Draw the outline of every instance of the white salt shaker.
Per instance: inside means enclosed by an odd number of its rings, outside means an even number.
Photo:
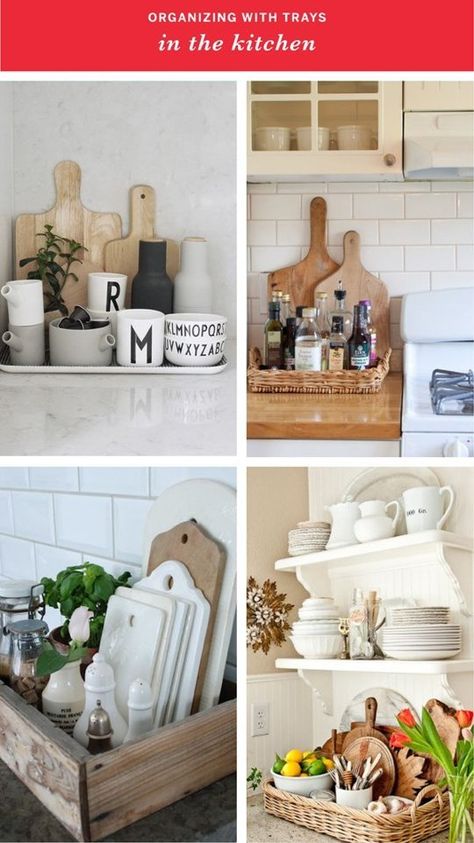
[[[86,696],[84,710],[74,729],[73,738],[87,748],[88,740],[87,732],[90,714],[97,706],[98,699],[109,715],[110,723],[113,731],[111,741],[114,748],[122,744],[127,730],[127,724],[117,708],[115,701],[115,681],[113,668],[105,660],[104,656],[100,653],[96,653],[86,671],[84,685]]]
[[[153,697],[151,688],[148,682],[138,677],[129,687],[128,704],[128,720],[129,722],[128,731],[125,737],[124,742],[132,740],[149,731],[153,728]]]

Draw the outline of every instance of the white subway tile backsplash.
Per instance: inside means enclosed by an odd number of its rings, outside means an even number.
[[[151,493],[152,497],[156,498],[172,485],[198,476],[199,469],[193,469],[185,467],[176,467],[171,469],[167,468],[151,468]]]
[[[453,245],[449,246],[434,246],[407,246],[405,249],[405,270],[410,271],[439,270],[444,269],[450,270],[455,269],[455,248]]]
[[[335,182],[329,183],[327,189],[329,193],[344,193],[348,194],[363,193],[370,193],[379,192],[379,183],[375,182],[344,182]]]
[[[2,574],[9,578],[18,579],[27,579],[36,580],[36,574],[34,550],[34,546],[32,542],[27,541],[8,536],[0,536],[0,563]]]
[[[59,571],[63,570],[68,567],[81,564],[82,560],[81,554],[72,550],[44,544],[35,544],[35,550],[37,577],[39,581],[43,577],[55,578]]]
[[[78,491],[79,487],[78,478],[78,469],[74,467],[31,467],[29,470],[30,489],[53,491],[64,491],[69,492]]]
[[[250,321],[255,324],[264,323],[268,317],[268,306],[265,302],[263,305],[260,299],[250,299]]]
[[[431,285],[432,289],[442,289],[473,286],[474,278],[473,272],[465,271],[455,271],[451,272],[431,272]]]
[[[114,537],[115,557],[127,562],[141,564],[143,557],[143,540],[146,516],[149,512],[151,504],[150,500],[119,498],[114,500]]]
[[[456,248],[456,269],[463,271],[474,271],[474,250],[473,246],[465,245],[458,245]]]
[[[402,246],[362,246],[361,251],[361,260],[366,269],[371,272],[391,270],[403,270],[404,266],[404,254]]]
[[[277,185],[274,183],[265,182],[267,183],[248,183],[247,188],[249,195],[254,194],[267,194],[276,193]]]
[[[130,563],[124,563],[109,559],[87,554],[83,554],[83,561],[99,565],[106,571],[116,577],[128,571],[132,575],[128,582],[132,584],[143,578],[141,566],[137,566]]]
[[[16,468],[4,467],[0,469],[0,488],[13,489],[28,489],[29,487],[28,468]]]
[[[249,273],[247,279],[247,294],[249,298],[256,298],[260,297],[261,292],[262,276],[265,280],[265,285],[267,276],[263,273]]]
[[[463,218],[470,218],[471,222],[474,215],[474,194],[472,191],[470,192],[459,193],[457,197],[457,213],[458,217]]]
[[[277,221],[277,242],[279,246],[309,246],[310,234],[307,220],[295,221]]]
[[[53,503],[51,494],[40,492],[12,491],[12,500],[15,534],[20,537],[47,543],[54,543],[55,539]]]
[[[301,256],[300,248],[296,246],[281,246],[269,247],[251,247],[251,270],[254,272],[269,272],[299,261]]]
[[[300,195],[263,195],[257,194],[251,196],[251,219],[258,220],[299,219],[301,215],[301,199]]]
[[[263,346],[263,324],[248,324],[247,342],[248,348],[258,347],[262,352]]]
[[[452,218],[456,217],[456,193],[431,193],[418,194],[407,194],[405,198],[406,207],[406,211],[405,215],[407,219],[415,219],[424,218],[428,219],[437,218]]]
[[[381,220],[379,224],[380,228],[380,244],[395,244],[406,245],[408,244],[421,245],[430,243],[430,224],[429,220]]]
[[[416,192],[420,193],[425,192],[430,192],[431,187],[429,182],[382,182],[380,185],[380,193],[407,193]]]
[[[389,290],[390,296],[401,296],[411,292],[420,292],[430,290],[430,272],[404,272],[383,272],[382,279],[386,284]]]
[[[112,503],[111,498],[88,495],[55,494],[54,503],[57,539],[57,543],[63,547],[75,549],[85,552],[96,553],[102,556],[113,557]]]
[[[472,219],[439,220],[435,219],[431,221],[432,244],[472,244],[474,241],[474,232]]]
[[[470,181],[440,181],[440,182],[431,182],[431,188],[433,192],[449,192],[453,191],[458,193],[463,192],[467,192],[472,193],[474,189],[474,182]]]
[[[277,192],[283,194],[306,194],[310,193],[314,196],[327,193],[328,188],[327,183],[322,182],[310,183],[312,182],[296,183],[284,182],[277,185]]]
[[[334,219],[352,218],[352,193],[347,194],[328,194],[325,198],[327,205],[327,219]],[[309,195],[302,195],[302,218],[306,220],[310,219],[310,206],[313,196]]]
[[[146,496],[149,492],[148,485],[148,469],[139,467],[128,467],[96,468],[79,468],[80,492],[89,492],[101,494]]]
[[[331,246],[337,245],[338,246],[342,245],[344,234],[350,230],[356,230],[359,234],[361,239],[361,243],[368,245],[377,245],[379,242],[379,223],[375,220],[364,220],[343,219],[339,220],[328,220],[328,245]]]
[[[272,220],[252,220],[248,221],[247,239],[248,246],[265,245],[272,245],[276,244],[276,222]]]
[[[377,195],[365,194],[354,194],[354,208],[353,215],[355,219],[402,219],[404,216],[404,196],[400,194],[381,194]]]
[[[0,533],[12,534],[14,531],[13,514],[11,498],[11,493],[8,491],[0,491]]]

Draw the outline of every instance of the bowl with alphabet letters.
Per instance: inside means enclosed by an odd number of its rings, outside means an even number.
[[[168,314],[165,318],[165,344],[164,348],[165,358],[170,362],[179,366],[212,366],[218,364],[223,358],[226,338],[227,318],[219,315],[204,313],[181,313],[179,314]]]

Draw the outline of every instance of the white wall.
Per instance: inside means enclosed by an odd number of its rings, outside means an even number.
[[[231,336],[235,336],[235,84],[219,82],[50,82],[13,82],[14,148],[14,214],[42,211],[54,204],[53,167],[63,159],[77,160],[82,170],[82,202],[93,210],[116,211],[122,215],[124,235],[128,232],[129,187],[144,183],[153,186],[156,192],[156,228],[158,234],[178,240],[190,235],[205,236],[210,242],[210,269],[214,282],[216,311],[229,316]]]
[[[267,316],[266,275],[271,271],[296,262],[306,255],[309,245],[309,203],[314,196],[323,195],[328,205],[327,243],[330,255],[338,262],[342,263],[342,237],[347,230],[354,229],[360,233],[362,245],[361,258],[366,268],[386,282],[391,298],[391,340],[393,351],[391,369],[401,369],[400,296],[409,292],[474,285],[473,224],[473,182],[353,183],[317,183],[287,183],[249,184],[248,234],[249,260],[248,299],[249,346],[262,346],[263,324]]]
[[[19,468],[0,468],[0,580],[6,578],[39,580],[44,576],[53,577],[65,567],[87,561],[95,562],[117,576],[128,569],[135,580],[140,578],[143,559],[143,532],[146,516],[154,499],[167,488],[188,478],[206,477],[223,482],[235,488],[235,470],[231,468],[77,468],[73,467],[43,468]],[[227,676],[235,678],[236,647],[235,632],[229,650]],[[45,619],[52,629],[60,622],[59,611],[48,608]]]
[[[11,234],[12,208],[12,155],[13,107],[12,96],[13,88],[12,83],[0,82],[0,89],[0,286],[10,280],[11,274],[12,249]],[[7,328],[7,314],[6,301],[0,296],[0,333]]]

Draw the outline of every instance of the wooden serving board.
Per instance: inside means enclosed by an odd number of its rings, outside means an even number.
[[[268,299],[271,301],[273,291],[277,289],[290,294],[293,307],[300,306],[312,307],[314,303],[314,291],[321,281],[339,269],[339,265],[328,254],[326,243],[326,228],[327,206],[326,201],[321,197],[316,197],[311,200],[310,211],[310,248],[306,257],[297,264],[277,270],[269,274],[267,285]]]
[[[130,307],[132,281],[138,271],[139,240],[151,240],[155,238],[155,192],[153,188],[147,185],[138,185],[130,189],[130,232],[125,238],[110,241],[105,248],[105,271],[110,272],[119,272],[128,275],[128,281],[126,299],[126,308]],[[173,280],[178,270],[179,264],[179,245],[175,240],[166,239],[167,249],[167,273]]]
[[[120,215],[116,213],[90,211],[82,205],[80,193],[81,185],[81,170],[77,163],[70,161],[64,161],[57,164],[54,170],[54,177],[56,188],[56,198],[55,205],[47,211],[36,214],[23,214],[18,217],[16,223],[16,257],[15,278],[26,278],[33,265],[20,268],[18,263],[21,259],[35,255],[43,240],[36,235],[44,231],[44,225],[51,224],[55,233],[81,243],[89,251],[77,254],[86,262],[82,265],[74,263],[71,269],[80,277],[78,284],[71,279],[67,282],[63,291],[63,297],[69,307],[79,304],[87,305],[87,278],[88,272],[105,270],[105,246],[107,242],[121,236],[122,224]]]
[[[343,263],[337,271],[333,272],[317,284],[317,292],[327,292],[332,308],[334,290],[338,288],[338,282],[342,280],[342,285],[346,292],[346,305],[349,310],[362,299],[370,299],[372,304],[371,316],[377,333],[377,354],[381,358],[390,346],[390,303],[388,290],[384,282],[377,278],[366,270],[361,263],[360,256],[360,235],[355,231],[347,231],[344,237],[344,256]]]
[[[395,785],[396,775],[395,760],[388,746],[382,741],[377,738],[369,737],[363,737],[357,739],[347,747],[344,753],[345,758],[352,762],[353,768],[356,764],[363,763],[370,756],[373,761],[378,754],[381,753],[381,758],[375,769],[382,768],[384,773],[375,781],[373,788],[373,800],[377,800],[379,796],[386,796],[391,793]]]
[[[370,737],[377,738],[388,745],[388,741],[382,732],[375,728],[375,724],[377,712],[377,700],[373,697],[368,697],[365,702],[365,708],[366,720],[364,724],[353,727],[345,739],[343,745],[343,754],[350,744],[360,737]]]
[[[200,703],[214,627],[225,564],[224,556],[218,544],[206,536],[195,522],[189,521],[177,525],[170,530],[156,536],[152,542],[148,561],[147,574],[151,574],[161,563],[170,560],[175,560],[184,564],[193,578],[195,587],[201,591],[210,605],[210,613],[197,680],[192,709],[193,713],[197,711]]]

